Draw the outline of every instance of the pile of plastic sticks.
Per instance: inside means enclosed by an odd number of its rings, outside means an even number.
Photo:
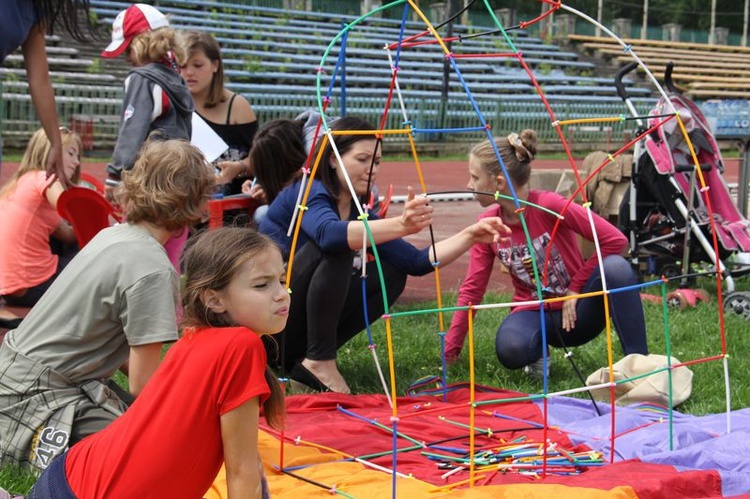
[[[444,447],[439,449],[444,452],[449,452],[454,455],[424,451],[423,455],[436,462],[439,468],[447,470],[442,478],[447,480],[450,476],[469,470],[472,458],[476,472],[498,471],[504,473],[514,473],[535,477],[543,473],[559,475],[578,475],[590,466],[601,466],[605,464],[601,453],[593,451],[571,452],[563,448],[560,444],[548,442],[546,446],[542,443],[529,440],[523,436],[508,442],[502,442],[480,449],[472,456],[464,450]]]

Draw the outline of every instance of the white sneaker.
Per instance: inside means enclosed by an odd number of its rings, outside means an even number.
[[[2,488],[0,488],[0,499],[23,499],[23,496],[13,495],[9,493],[9,492]]]
[[[548,355],[547,360],[546,372],[544,366],[544,359],[540,358],[536,361],[530,364],[523,367],[523,372],[530,377],[534,379],[542,380],[545,376],[549,378],[549,371],[551,358]]]

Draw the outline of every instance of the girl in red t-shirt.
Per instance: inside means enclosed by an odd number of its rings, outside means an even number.
[[[171,497],[200,498],[204,495],[225,462],[228,497],[266,498],[268,493],[257,448],[260,405],[269,424],[278,428],[283,422],[284,404],[281,388],[268,367],[261,336],[279,332],[286,324],[290,300],[285,281],[285,272],[280,251],[270,239],[249,228],[227,227],[204,233],[196,238],[186,253],[186,282],[183,297],[185,333],[172,347],[133,405],[107,428],[82,440],[49,465],[29,495],[36,498],[94,498]]]
[[[45,170],[51,150],[51,144],[43,129],[38,129],[31,138],[18,169],[0,191],[0,265],[0,294],[9,305],[32,307],[73,256],[66,251],[60,256],[54,253],[50,245],[50,236],[64,244],[76,244],[76,238],[72,228],[56,212],[58,198],[64,189],[61,179],[54,177],[47,178]],[[63,127],[60,131],[63,147],[63,164],[67,181],[77,184],[80,175],[81,138]]]

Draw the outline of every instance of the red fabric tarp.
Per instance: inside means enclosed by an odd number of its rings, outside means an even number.
[[[284,436],[288,444],[296,439],[336,450],[350,456],[362,456],[393,450],[392,433],[368,421],[391,427],[392,412],[384,395],[343,395],[329,393],[287,397],[288,421]],[[527,484],[561,484],[567,486],[608,490],[629,486],[639,498],[721,497],[721,481],[717,472],[711,470],[678,472],[672,466],[646,463],[634,460],[609,464],[609,456],[603,456],[607,464],[588,468],[579,475],[565,476],[548,474],[542,479],[511,473],[486,472],[478,475],[477,483],[484,485]],[[469,450],[469,431],[464,425],[469,425],[469,391],[465,387],[448,392],[447,401],[431,396],[398,398],[398,432],[418,442],[428,444],[427,448],[397,453],[396,470],[438,487],[470,478],[468,471],[461,471],[446,479],[440,478],[446,471],[422,454],[423,450],[440,454],[449,453],[429,445],[440,441],[439,446]],[[493,446],[521,437],[529,441],[540,442],[544,439],[543,415],[537,404],[529,400],[478,406],[475,414],[476,448]],[[567,434],[560,428],[549,428],[545,437],[570,452],[590,450],[581,445],[573,446]],[[477,391],[475,401],[506,399],[526,396],[519,393],[501,390]],[[393,468],[393,456],[390,454],[367,461],[389,469]],[[401,449],[416,445],[412,440],[398,438],[397,446]],[[381,491],[380,497],[389,497],[390,489]],[[275,457],[270,464],[279,465],[279,456]],[[331,460],[340,460],[341,456],[330,455]],[[317,464],[313,467],[328,466],[333,464]],[[503,417],[494,417],[493,412],[500,413]],[[346,414],[341,408],[358,416]],[[474,487],[478,494],[481,488]]]

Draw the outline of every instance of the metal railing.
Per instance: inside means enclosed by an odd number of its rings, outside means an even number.
[[[482,121],[464,93],[451,91],[448,103],[442,103],[437,92],[426,97],[409,95],[408,87],[404,94],[406,118],[402,114],[394,99],[385,128],[402,128],[406,119],[418,131],[414,136],[418,142],[472,142],[485,137],[487,133],[482,130],[456,132],[455,130],[481,127]],[[110,148],[114,145],[122,103],[122,90],[119,84],[99,85],[55,83],[58,116],[61,123],[75,125],[85,123],[84,129],[97,148]],[[540,140],[547,144],[560,144],[560,139],[538,95],[502,95],[499,87],[475,96],[476,107],[489,125],[499,133],[532,128],[538,132]],[[26,82],[6,81],[0,93],[0,130],[6,146],[23,148],[30,136],[39,126]],[[262,123],[277,118],[290,118],[309,108],[316,107],[315,90],[312,84],[305,92],[260,93],[251,86],[239,86],[234,89],[243,93],[253,106]],[[549,97],[558,120],[585,117],[617,116],[625,111],[623,104],[615,99],[588,99],[582,95],[567,99]],[[385,100],[361,94],[347,96],[347,114],[359,114],[374,123],[379,123],[384,111]],[[626,131],[628,125],[621,123],[605,126],[580,126],[564,132],[575,141],[587,141],[608,140]],[[271,8],[282,2],[246,0],[244,4]],[[331,105],[331,114],[341,114],[340,97],[334,96]],[[653,99],[634,99],[645,112],[654,103]],[[350,5],[356,2],[342,1],[326,3],[330,7]],[[405,140],[404,136],[394,136],[393,140]],[[440,129],[450,130],[443,134]],[[167,4],[173,4],[178,2],[161,2]]]
[[[448,107],[445,122],[441,128],[439,122],[441,102],[438,98],[411,98],[405,96],[406,120],[418,131],[414,135],[416,142],[473,142],[487,137],[484,130],[458,131],[482,126],[478,113],[467,104],[464,96],[454,96]],[[535,98],[512,100],[504,100],[502,96],[494,98],[475,98],[478,109],[486,121],[498,135],[529,128],[537,131],[540,142],[548,145],[561,144],[559,136],[540,100]],[[246,94],[261,122],[279,118],[292,118],[303,111],[316,105],[313,96],[269,94]],[[581,118],[614,117],[622,115],[625,111],[623,104],[616,101],[588,101],[580,100],[550,101],[557,120]],[[593,124],[562,129],[568,143],[620,141],[624,135],[632,130],[632,123],[623,121],[602,125]],[[384,111],[384,99],[357,96],[347,98],[347,114],[361,116],[375,125],[380,122]],[[401,109],[393,101],[385,127],[389,129],[405,128],[406,124]],[[645,115],[655,102],[654,98],[636,100],[636,108]],[[328,114],[334,116],[340,113],[340,97],[332,96]],[[394,142],[405,141],[407,137],[396,135],[388,138]],[[444,133],[434,130],[438,128],[445,130],[445,137],[439,137]]]
[[[103,147],[112,147],[116,138],[122,103],[122,89],[118,86],[100,86],[65,84],[54,84],[59,122],[76,130],[81,130],[81,123],[85,123],[86,133],[91,135],[90,140]],[[31,135],[40,127],[26,82],[4,82],[1,93],[3,106],[0,110],[0,116],[2,138],[5,146],[17,149],[23,149]]]
[[[419,131],[413,135],[418,142],[472,142],[486,137],[485,131],[456,132],[453,130],[480,127],[482,122],[464,94],[451,93],[444,121],[441,126],[441,98],[410,97],[408,92],[404,92],[405,118],[395,97],[389,110],[386,128],[393,129],[405,127],[404,120],[408,120],[413,128],[432,130],[428,132]],[[122,90],[118,87],[102,87],[64,84],[55,86],[57,107],[60,122],[73,125],[82,121],[90,124],[92,138],[97,147],[112,147],[116,138],[122,102]],[[560,139],[540,99],[534,96],[482,96],[475,96],[476,106],[488,124],[499,133],[531,128],[537,131],[540,141],[546,144],[560,144]],[[21,148],[39,125],[25,82],[4,82],[0,120],[2,136],[7,146]],[[314,89],[312,85],[308,93],[242,93],[250,101],[261,123],[278,118],[292,118],[303,111],[317,106]],[[561,99],[548,97],[557,120],[618,116],[626,112],[623,104],[614,99],[588,100],[584,97]],[[594,125],[563,130],[568,140],[589,142],[620,137],[628,130],[629,124],[619,122],[601,127]],[[375,124],[379,123],[384,112],[385,98],[349,94],[346,101],[346,113],[363,117]],[[334,93],[329,108],[331,116],[341,114],[340,94]],[[654,99],[636,99],[637,108],[645,114],[654,103]],[[402,136],[394,136],[393,140],[407,140]],[[444,134],[434,129],[448,129]]]

